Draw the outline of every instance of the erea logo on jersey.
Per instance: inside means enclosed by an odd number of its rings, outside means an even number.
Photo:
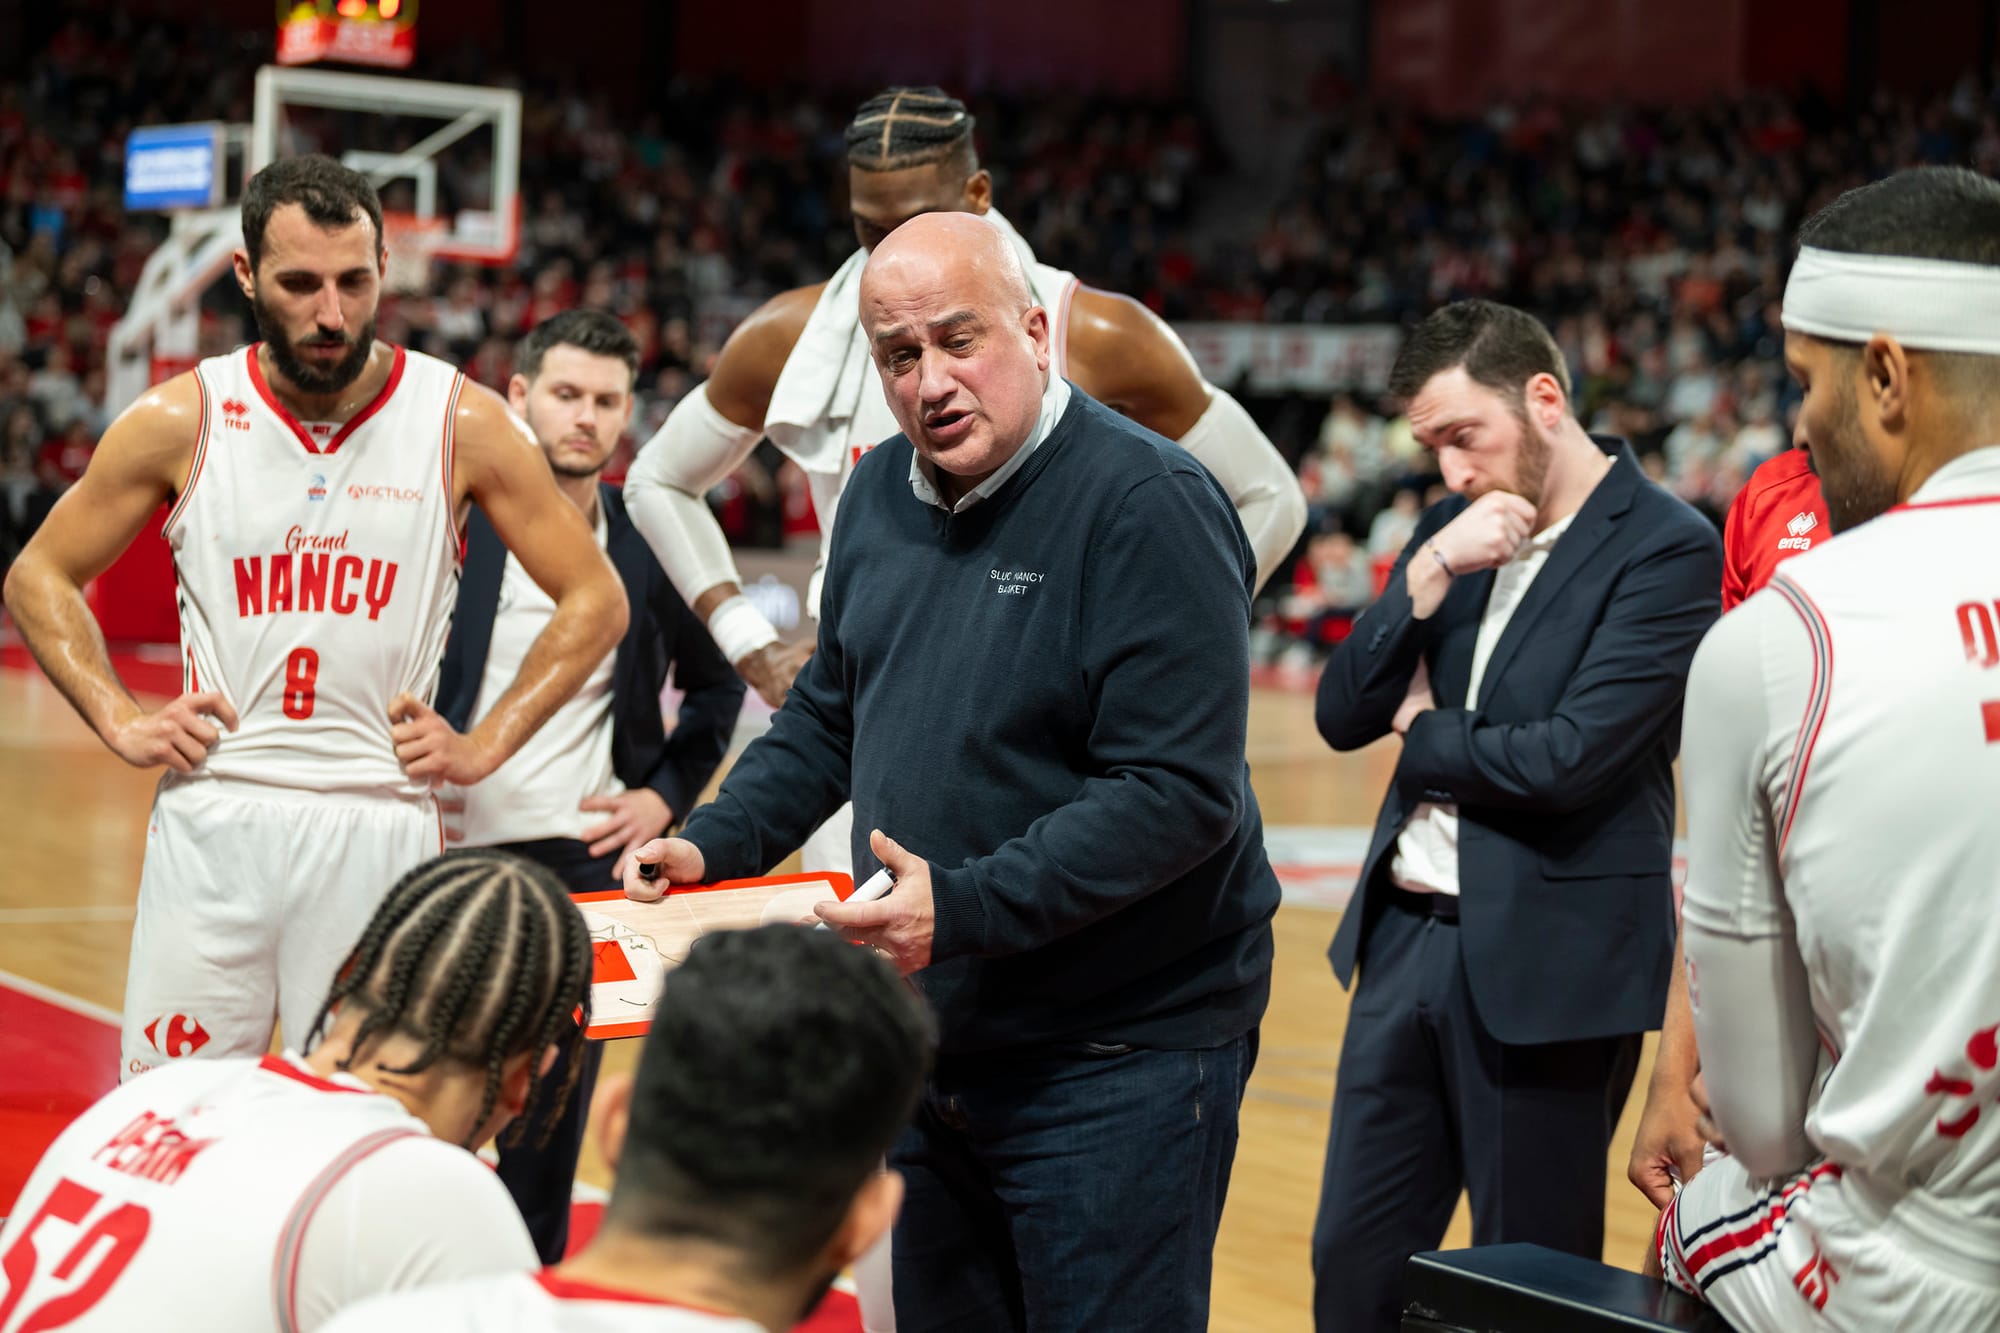
[[[327,496],[326,477],[322,474],[314,474],[311,479],[307,493],[307,497],[310,502],[323,502]]]

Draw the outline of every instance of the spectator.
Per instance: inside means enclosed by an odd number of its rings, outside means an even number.
[[[70,421],[60,435],[45,440],[37,450],[34,463],[34,488],[26,497],[21,538],[24,543],[37,530],[58,499],[82,476],[97,443],[89,432],[87,421],[80,417]]]
[[[1367,548],[1370,557],[1376,559],[1392,557],[1406,545],[1417,524],[1420,512],[1419,496],[1415,490],[1406,486],[1397,489],[1388,507],[1375,515],[1370,527]]]

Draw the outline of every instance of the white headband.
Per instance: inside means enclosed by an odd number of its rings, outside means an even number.
[[[1803,247],[1792,268],[1783,299],[1782,324],[1788,330],[1837,341],[1862,342],[1884,333],[1910,349],[2000,356],[2000,267],[1938,260],[1858,254]]]

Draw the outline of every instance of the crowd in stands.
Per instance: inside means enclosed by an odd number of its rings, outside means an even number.
[[[2000,176],[2000,80],[1968,78],[1930,100],[1880,98],[1858,110],[1838,110],[1814,97],[1757,96],[1664,113],[1615,108],[1565,112],[1547,104],[1495,108],[1479,119],[1445,123],[1345,99],[1330,105],[1278,209],[1251,243],[1208,258],[1239,298],[1224,314],[1275,321],[1408,323],[1441,302],[1479,296],[1530,308],[1550,325],[1570,367],[1580,418],[1593,430],[1630,439],[1648,473],[1718,523],[1751,470],[1788,445],[1799,393],[1783,369],[1779,309],[1794,230],[1837,193],[1907,166],[1955,162]],[[1302,448],[1300,475],[1313,506],[1312,534],[1267,623],[1266,645],[1301,665],[1321,656],[1368,603],[1422,504],[1442,491],[1405,423],[1352,394],[1330,403],[1295,403],[1273,437]]]
[[[1226,186],[1228,167],[1192,109],[1057,99],[973,102],[998,199],[1041,256],[1096,285],[1137,295],[1169,319],[1402,324],[1444,301],[1478,295],[1521,305],[1547,319],[1570,363],[1580,415],[1594,429],[1631,438],[1652,473],[1716,520],[1755,463],[1785,446],[1797,395],[1783,371],[1777,314],[1793,228],[1837,192],[1905,165],[1958,161],[2000,175],[2000,84],[1968,78],[1941,95],[1839,109],[1813,96],[1752,95],[1674,111],[1512,104],[1468,120],[1435,120],[1324,85],[1308,146],[1262,226],[1202,231],[1202,202]],[[614,309],[637,333],[644,355],[632,437],[643,442],[705,370],[733,322],[771,293],[825,277],[849,251],[841,131],[852,100],[780,97],[678,81],[637,121],[567,84],[525,86],[521,247],[511,266],[438,267],[427,293],[384,299],[381,335],[454,360],[487,385],[505,386],[515,337],[541,319],[579,302]],[[268,35],[145,22],[110,12],[65,26],[19,81],[0,84],[0,547],[6,554],[78,473],[103,427],[104,345],[165,222],[121,210],[121,145],[134,124],[248,118],[252,76],[268,56]],[[1237,389],[1284,452],[1299,461],[1317,533],[1276,624],[1322,647],[1366,596],[1435,478],[1404,424],[1367,396],[1260,398]],[[802,480],[767,449],[714,496],[735,539],[770,545],[813,532]],[[220,351],[254,336],[240,298],[226,282],[203,305],[202,351]],[[439,158],[443,200],[479,197],[488,163],[467,154]],[[296,122],[294,149],[349,147],[356,123],[310,113]],[[445,58],[427,76],[491,83],[492,73]]]

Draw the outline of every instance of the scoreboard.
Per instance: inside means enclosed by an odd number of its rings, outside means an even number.
[[[281,65],[299,65],[331,61],[396,68],[410,67],[415,55],[417,0],[278,0],[277,61]]]

